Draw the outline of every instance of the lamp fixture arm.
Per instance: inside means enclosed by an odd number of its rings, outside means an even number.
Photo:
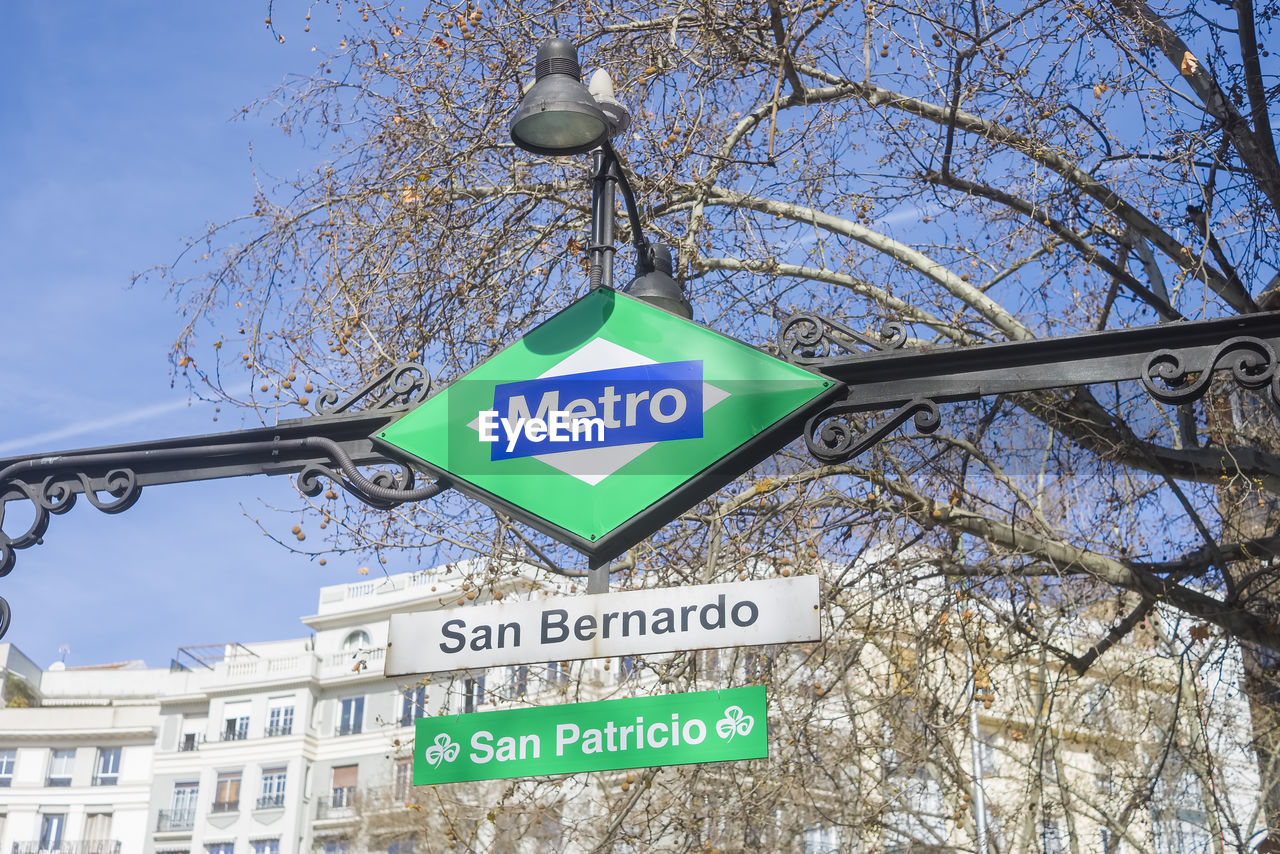
[[[606,159],[606,169],[610,170],[611,176],[617,180],[622,190],[632,232],[632,242],[641,260],[648,263],[651,245],[644,233],[635,194],[619,156],[609,140],[605,140],[602,146]]]

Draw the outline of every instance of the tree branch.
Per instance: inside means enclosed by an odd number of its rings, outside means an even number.
[[[1169,25],[1142,0],[1113,0],[1113,6],[1138,26],[1142,32],[1165,56],[1187,82],[1200,100],[1206,112],[1222,124],[1234,147],[1260,188],[1268,198],[1276,215],[1280,218],[1280,165],[1277,165],[1274,145],[1269,146],[1260,138],[1256,128],[1252,130],[1214,78],[1191,52],[1186,44]],[[1264,108],[1262,125],[1267,124]],[[1250,17],[1249,26],[1252,33],[1252,21]],[[1256,63],[1256,44],[1253,57]]]

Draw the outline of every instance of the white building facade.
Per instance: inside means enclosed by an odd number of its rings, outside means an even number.
[[[521,704],[571,702],[646,691],[646,676],[631,658],[574,663],[562,662],[395,681],[382,676],[389,616],[396,612],[462,606],[500,596],[542,596],[553,591],[527,580],[533,573],[515,570],[481,593],[456,566],[321,588],[317,613],[302,619],[312,634],[292,640],[182,648],[169,668],[147,668],[140,663],[41,669],[8,643],[0,651],[0,854],[281,854],[285,852],[408,854],[432,850],[412,809],[422,809],[411,785],[412,724],[419,717]],[[985,710],[973,709],[972,739],[981,755],[974,772],[990,800],[1015,818],[1026,802],[1027,777],[1049,761],[1065,777],[1097,778],[1074,788],[1099,802],[1093,813],[1107,814],[1112,770],[1095,762],[1098,745],[1114,743],[1130,754],[1157,736],[1135,732],[1113,699],[1082,682],[1079,697],[1099,697],[1095,728],[1063,735],[1057,756],[1035,758],[1022,734],[1031,726],[1014,712],[992,709],[992,692],[1014,692],[998,680],[975,685],[986,692]],[[854,830],[814,819],[791,836],[766,830],[757,849],[822,854],[847,851],[966,851],[936,775],[903,765],[876,790],[897,793],[880,830]],[[578,779],[527,817],[477,813],[470,851],[578,851],[560,825],[610,819],[602,789],[624,787],[632,777],[620,772]],[[1184,854],[1208,850],[1210,833],[1199,795],[1184,793],[1173,810],[1134,818],[1118,850]],[[704,651],[695,660],[712,685],[758,681],[764,660],[787,658],[782,648]],[[1257,803],[1259,786],[1251,753],[1226,745],[1213,753],[1230,761],[1215,770],[1228,785],[1221,801],[1243,816]],[[1094,818],[1078,817],[1075,829],[1048,813],[1032,851],[1066,852],[1068,839],[1105,840],[1113,831]],[[1231,732],[1204,732],[1203,738],[1237,742],[1247,735],[1248,709],[1235,688],[1237,667],[1222,665],[1212,672],[1223,684],[1203,686],[1219,705],[1238,706]],[[834,686],[791,699],[830,712],[830,727],[882,727],[872,716],[854,725]],[[865,672],[893,669],[864,650]],[[797,643],[787,650],[801,666],[811,648]],[[1152,682],[1161,694],[1177,691],[1176,677]],[[1117,650],[1115,665],[1123,672],[1132,664]],[[706,808],[714,814],[718,797],[711,791]],[[870,708],[854,690],[848,702]],[[1001,840],[991,850],[1011,850]]]
[[[436,573],[427,572],[322,588],[318,613],[303,620],[315,634],[296,640],[182,649],[169,669],[146,668],[141,662],[82,668],[55,666],[43,671],[10,644],[0,644],[0,675],[7,690],[0,708],[0,854],[179,854],[275,854],[304,851],[347,852],[346,836],[362,797],[408,798],[413,720],[427,713],[425,685],[399,686],[381,674],[388,618],[394,610],[460,598],[461,592]],[[388,840],[383,850],[401,854],[412,852],[412,838]],[[460,711],[482,697],[457,698]]]

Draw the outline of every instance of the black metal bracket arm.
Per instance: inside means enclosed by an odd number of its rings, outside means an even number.
[[[124,512],[136,503],[144,486],[253,475],[298,474],[298,489],[310,497],[321,493],[326,477],[363,502],[380,509],[433,497],[449,487],[443,480],[418,487],[413,469],[384,457],[368,437],[426,399],[430,391],[430,378],[422,365],[398,364],[343,401],[332,390],[319,395],[316,416],[283,421],[276,425],[215,434],[124,444],[69,452],[0,459],[0,577],[9,574],[16,562],[16,552],[40,543],[53,516],[68,512],[81,494],[93,506],[109,515]],[[28,501],[33,512],[24,532],[10,534],[4,531],[5,509],[13,501]],[[0,638],[8,627],[8,606],[0,603]],[[366,476],[360,467],[377,466],[379,470]]]
[[[827,402],[804,423],[803,436],[814,457],[825,462],[843,462],[867,450],[912,418],[919,432],[934,432],[941,422],[940,403],[975,399],[983,396],[1138,379],[1155,400],[1182,405],[1207,393],[1214,372],[1229,371],[1239,387],[1264,391],[1273,405],[1280,406],[1280,311],[1218,320],[1170,323],[1162,326],[955,348],[906,348],[907,336],[901,324],[888,324],[879,338],[862,334],[839,322],[811,313],[796,314],[782,325],[778,350],[792,363],[812,368],[843,384],[845,396]],[[16,552],[40,543],[53,516],[68,512],[80,495],[104,513],[120,513],[135,504],[143,486],[260,474],[298,474],[298,488],[308,496],[319,495],[327,478],[370,506],[385,508],[433,497],[451,486],[443,479],[418,487],[413,469],[381,455],[369,437],[429,397],[430,383],[425,367],[408,363],[394,366],[344,402],[332,391],[319,396],[316,415],[267,427],[59,453],[0,459],[0,577],[9,573],[16,562]],[[25,531],[13,535],[3,531],[7,504],[26,500],[34,510]],[[851,419],[856,413],[891,411],[879,424],[864,428]],[[9,625],[9,606],[0,598],[0,638]],[[360,468],[380,467],[367,476]]]
[[[931,433],[940,425],[939,403],[972,400],[985,396],[1137,379],[1154,399],[1171,404],[1185,404],[1205,395],[1215,371],[1228,371],[1242,389],[1264,390],[1273,404],[1280,404],[1280,373],[1276,356],[1280,346],[1280,311],[1213,320],[1178,322],[1158,326],[955,348],[904,348],[906,336],[901,324],[887,324],[879,341],[820,314],[800,313],[785,319],[779,335],[779,349],[787,361],[817,370],[846,384],[848,393],[809,418],[803,435],[810,452],[823,462],[844,462],[866,451],[912,417],[919,432]],[[851,422],[851,414],[895,410],[884,420],[866,429]]]

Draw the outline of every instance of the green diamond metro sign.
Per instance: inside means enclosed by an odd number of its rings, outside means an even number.
[[[813,405],[839,391],[836,382],[623,294],[604,289],[593,291],[480,365],[373,437],[385,450],[443,478],[463,492],[587,554],[597,567],[619,554],[793,439]]]

